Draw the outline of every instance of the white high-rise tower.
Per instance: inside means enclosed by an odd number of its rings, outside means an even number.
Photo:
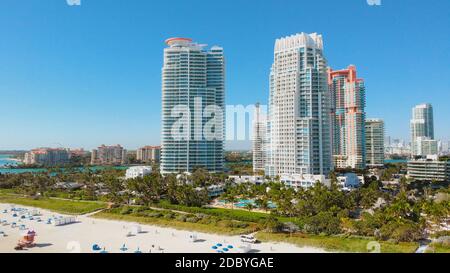
[[[411,140],[412,156],[421,155],[423,154],[419,150],[422,141],[427,141],[434,140],[434,128],[433,113],[433,109],[431,104],[421,104],[416,106],[412,110],[412,118],[410,122],[411,128]]]
[[[225,64],[223,51],[221,47],[214,46],[209,50],[205,50],[203,45],[193,43],[191,39],[183,38],[171,38],[166,41],[168,47],[164,49],[164,65],[162,71],[162,122],[161,173],[168,173],[191,172],[196,168],[203,168],[211,172],[222,172],[224,165],[225,87]]]
[[[266,125],[267,121],[265,115],[262,111],[261,107],[258,102],[255,107],[255,110],[253,124],[253,137],[252,141],[253,147],[252,151],[253,153],[253,170],[255,173],[259,171],[265,171],[265,147],[266,129]]]
[[[274,59],[270,75],[270,92],[267,131],[268,142],[267,151],[266,174],[271,176],[299,174],[318,175],[328,175],[332,167],[331,133],[330,128],[330,112],[331,108],[327,80],[327,63],[324,57],[322,36],[315,33],[311,34],[302,33],[276,40],[275,46]]]

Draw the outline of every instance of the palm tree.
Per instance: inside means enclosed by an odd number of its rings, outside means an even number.
[[[246,202],[245,207],[248,211],[252,211],[254,209],[254,205],[251,203],[247,203]]]
[[[238,199],[234,196],[236,195],[231,194],[227,194],[225,197],[225,201],[228,203],[231,203],[232,209],[234,209],[234,204],[237,200]]]

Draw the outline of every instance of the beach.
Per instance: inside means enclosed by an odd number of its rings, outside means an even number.
[[[230,236],[192,232],[147,225],[140,225],[135,223],[93,218],[88,215],[76,216],[76,222],[58,227],[47,223],[48,219],[64,218],[69,216],[44,210],[31,208],[23,206],[6,204],[0,204],[0,220],[9,223],[6,225],[0,224],[0,230],[8,236],[4,237],[0,236],[0,253],[22,252],[27,253],[98,253],[102,251],[112,253],[132,253],[136,252],[149,253],[215,253],[219,251],[230,253],[242,253],[241,247],[251,247],[251,253],[320,253],[325,251],[321,249],[310,247],[300,247],[285,243],[263,243],[249,244],[241,242],[239,236]],[[37,235],[35,240],[36,246],[20,251],[15,251],[14,248],[24,231],[11,226],[12,222],[25,225],[27,229],[35,231]],[[29,212],[37,209],[39,216],[33,216],[33,220],[17,217],[13,217],[12,206],[17,209],[24,209]],[[196,242],[192,241],[189,237],[196,237]],[[94,245],[99,246],[97,250],[92,249]],[[43,222],[38,222],[35,218],[40,218]],[[3,213],[6,208],[7,212]]]

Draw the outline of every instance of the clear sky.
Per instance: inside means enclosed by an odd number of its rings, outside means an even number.
[[[189,37],[200,43],[224,46],[227,62],[227,81],[226,98],[227,104],[268,103],[268,76],[273,57],[274,39],[300,32],[318,32],[324,35],[325,54],[330,65],[336,70],[351,64],[357,65],[359,76],[366,80],[368,117],[385,118],[388,135],[409,139],[409,121],[413,105],[429,101],[434,106],[436,137],[450,140],[450,0],[381,0],[381,6],[369,6],[366,0],[223,0],[219,1],[183,0],[160,1],[136,0],[81,0],[81,6],[68,6],[65,0],[2,0],[0,4],[0,149],[27,149],[40,146],[56,146],[93,148],[101,144],[121,144],[130,149],[143,145],[159,144],[162,53],[165,39],[174,36]]]

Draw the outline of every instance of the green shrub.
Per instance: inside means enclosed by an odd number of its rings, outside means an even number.
[[[176,215],[175,213],[170,212],[164,215],[165,220],[166,219],[174,219]]]
[[[143,207],[137,207],[133,208],[133,214],[142,215],[142,211],[143,213],[146,209]]]
[[[196,217],[188,217],[186,220],[186,222],[195,223],[197,223],[200,219]]]
[[[145,216],[155,218],[159,218],[163,216],[163,213],[159,212],[149,212],[145,213]]]
[[[178,221],[182,222],[186,222],[187,217],[188,216],[184,215],[181,214],[177,216],[176,219]]]
[[[120,214],[125,215],[130,214],[132,211],[133,210],[129,207],[126,206],[122,208],[120,212]]]

